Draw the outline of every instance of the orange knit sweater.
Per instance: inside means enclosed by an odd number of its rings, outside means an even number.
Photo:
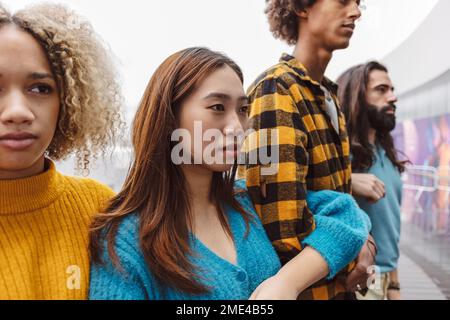
[[[114,194],[111,189],[93,180],[64,176],[57,172],[53,163],[48,161],[48,170],[38,176],[15,180],[0,180],[0,299],[87,299],[89,275],[88,230],[92,218]]]

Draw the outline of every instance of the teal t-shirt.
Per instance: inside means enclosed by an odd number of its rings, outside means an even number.
[[[374,175],[380,179],[385,185],[386,196],[374,204],[370,204],[362,198],[356,197],[358,204],[368,215],[372,223],[372,229],[371,233],[375,240],[378,248],[378,253],[376,257],[376,264],[382,273],[389,272],[397,269],[399,254],[399,246],[401,226],[401,210],[402,188],[402,182],[400,173],[396,167],[387,156],[386,152],[378,143],[374,148],[375,157],[372,167],[364,173],[369,173]]]

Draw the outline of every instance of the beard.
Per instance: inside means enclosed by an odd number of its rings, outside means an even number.
[[[389,111],[396,110],[396,105],[391,105],[385,106],[380,109],[373,105],[367,105],[367,112],[369,123],[373,129],[382,132],[390,132],[395,129],[396,125],[396,118],[395,114],[388,114]]]

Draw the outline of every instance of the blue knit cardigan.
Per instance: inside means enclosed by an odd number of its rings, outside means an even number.
[[[190,258],[191,263],[197,268],[198,280],[209,289],[208,293],[198,295],[188,294],[161,284],[157,281],[145,261],[139,245],[139,219],[137,214],[131,214],[123,220],[117,234],[115,247],[122,269],[118,269],[112,263],[106,249],[102,253],[104,264],[91,266],[89,299],[98,300],[195,300],[199,299],[210,300],[247,300],[260,283],[277,273],[281,266],[277,255],[270,242],[246,192],[240,192],[236,196],[242,207],[253,216],[247,237],[245,223],[240,213],[227,206],[225,209],[233,236],[237,253],[237,265],[233,264],[215,254],[191,234],[189,241],[193,254]],[[327,262],[330,270],[328,278],[332,278],[350,262],[355,258],[366,240],[371,226],[367,215],[361,211],[350,195],[330,191],[308,192],[307,203],[314,215],[317,228],[303,241],[303,245],[311,246],[319,252]],[[236,182],[236,188],[246,190],[245,182],[241,180]]]

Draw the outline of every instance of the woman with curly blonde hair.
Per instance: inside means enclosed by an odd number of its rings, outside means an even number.
[[[120,108],[123,100],[110,55],[90,24],[64,6],[51,4],[35,5],[11,14],[0,3],[0,256],[0,299],[83,299],[87,297],[89,273],[88,230],[92,217],[103,208],[114,193],[111,189],[93,180],[64,176],[55,169],[54,160],[63,160],[74,153],[77,160],[77,169],[87,173],[90,161],[104,154],[120,132],[123,124],[120,114]]]

